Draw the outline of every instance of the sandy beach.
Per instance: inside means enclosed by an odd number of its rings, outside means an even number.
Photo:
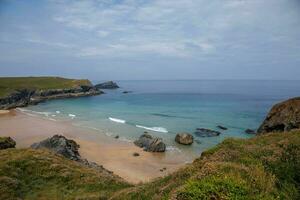
[[[185,160],[183,156],[179,155],[175,152],[155,153],[144,152],[141,148],[136,147],[133,143],[123,141],[107,136],[96,131],[75,126],[69,122],[53,121],[36,116],[30,116],[17,110],[12,110],[8,113],[4,112],[0,114],[0,136],[11,136],[17,143],[17,148],[27,148],[32,144],[52,136],[56,134],[60,134],[76,141],[80,146],[80,153],[82,157],[99,164],[123,178],[129,182],[134,183],[146,182],[158,177],[164,176],[176,170],[185,164]],[[140,156],[134,157],[133,155],[136,151]],[[162,172],[160,169],[167,168]]]

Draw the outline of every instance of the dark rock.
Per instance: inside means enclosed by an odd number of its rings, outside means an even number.
[[[61,155],[71,160],[73,160],[79,163],[80,164],[94,169],[108,174],[112,174],[112,172],[108,170],[106,170],[103,166],[93,162],[89,162],[87,159],[83,159],[80,155],[78,151],[78,150],[80,146],[73,140],[68,139],[65,137],[61,135],[54,135],[53,137],[49,138],[37,143],[32,144],[30,148],[39,149],[47,149],[53,152]]]
[[[219,125],[217,127],[222,130],[227,130],[229,128]]]
[[[118,135],[113,138],[117,139],[119,138],[119,135]]]
[[[125,91],[121,92],[124,94],[132,93],[132,91]]]
[[[140,154],[136,152],[132,154],[134,155],[132,156],[136,157],[141,155]]]
[[[210,137],[219,136],[221,133],[217,131],[212,130],[203,128],[197,128],[195,132],[195,136],[196,135],[200,137]]]
[[[35,105],[41,102],[52,99],[69,98],[98,95],[103,93],[103,92],[93,86],[83,85],[78,87],[69,89],[58,89],[38,90],[24,89],[18,90],[6,97],[2,98],[0,98],[0,109],[9,109],[19,107],[24,107],[30,105]]]
[[[69,159],[77,161],[81,160],[81,158],[78,151],[79,147],[79,146],[74,140],[70,140],[65,137],[61,135],[54,135],[53,137],[46,139],[38,143],[35,143],[30,146],[35,149],[45,148],[50,150],[58,154],[60,154]]]
[[[142,135],[141,135],[138,140],[134,141],[134,144],[144,149],[144,151],[155,152],[165,152],[166,148],[166,146],[163,142],[161,138],[153,137],[147,133],[146,133]]]
[[[245,133],[250,134],[256,134],[256,131],[251,129],[247,129],[246,128]]]
[[[101,89],[116,89],[120,87],[116,84],[116,83],[112,81],[107,81],[109,82],[106,82],[95,85],[96,88]]]
[[[268,114],[266,118],[257,131],[258,134],[262,134],[270,132],[282,132],[300,128],[300,97],[291,99],[288,100],[274,105]]]
[[[6,149],[9,148],[15,148],[16,142],[10,137],[0,137],[0,150]]]
[[[175,140],[177,143],[185,145],[191,145],[193,143],[193,139],[194,139],[192,135],[188,133],[180,133],[176,135]]]

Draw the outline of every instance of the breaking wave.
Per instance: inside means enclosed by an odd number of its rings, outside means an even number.
[[[115,118],[109,117],[109,120],[114,121],[112,122],[123,123],[123,124],[127,122],[124,120]]]
[[[153,131],[157,132],[168,133],[168,130],[166,128],[162,127],[149,127],[138,125],[135,126],[138,128],[140,128]]]

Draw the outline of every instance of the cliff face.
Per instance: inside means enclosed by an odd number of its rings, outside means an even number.
[[[278,132],[289,131],[295,129],[299,129],[300,127],[300,97],[296,98],[293,98],[275,105],[270,111],[262,124],[259,128],[257,132],[258,134],[262,134],[270,132]]]
[[[102,92],[93,86],[82,85],[74,88],[64,89],[50,89],[42,90],[38,89],[34,90],[35,89],[21,89],[14,92],[6,97],[0,98],[0,109],[9,109],[19,107],[24,107],[28,105],[36,104],[50,99],[71,98],[86,96],[90,96],[97,95],[101,94]]]

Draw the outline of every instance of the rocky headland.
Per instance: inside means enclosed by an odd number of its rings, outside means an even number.
[[[65,79],[56,77],[36,78],[35,77],[29,78],[26,77],[22,78],[11,78],[11,84],[7,84],[8,81],[0,79],[0,90],[6,91],[0,97],[0,109],[4,110],[19,107],[25,107],[25,106],[37,104],[44,101],[53,99],[70,98],[74,98],[78,97],[100,95],[98,94],[104,93],[92,85],[90,81],[86,80]],[[38,81],[34,80],[38,79]],[[7,90],[10,92],[6,92]]]
[[[283,102],[277,104],[273,106],[265,119],[257,131],[258,134],[262,134],[270,132],[279,132],[290,131],[294,129],[299,129],[300,127],[300,97],[296,97],[298,98],[293,98]]]
[[[120,87],[117,85],[118,84],[112,81],[108,81],[103,83],[97,84],[95,86],[96,88],[101,89],[116,89]]]

